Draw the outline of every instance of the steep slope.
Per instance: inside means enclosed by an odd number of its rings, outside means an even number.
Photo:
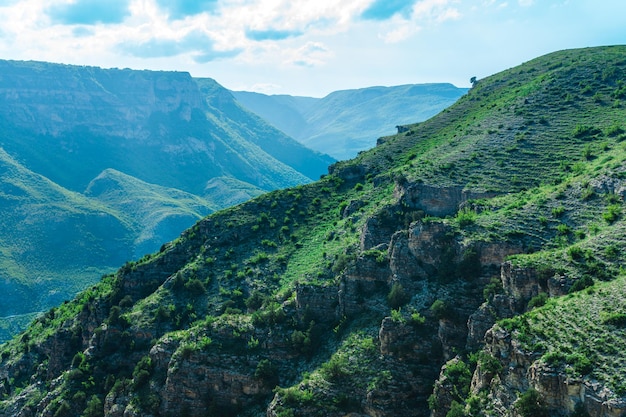
[[[373,87],[361,89],[338,91],[320,99],[286,96],[269,96],[257,93],[241,92],[232,92],[239,102],[306,146],[331,155],[340,160],[354,157],[359,152],[373,147],[376,138],[395,132],[396,126],[426,120],[450,105],[468,91],[463,88],[457,88],[449,84],[423,84],[388,87]]]
[[[228,126],[231,134],[239,136],[256,145],[265,152],[271,155],[279,161],[312,179],[317,179],[321,175],[326,173],[326,168],[335,160],[329,156],[314,152],[294,140],[280,131],[267,124],[257,116],[243,108],[234,98],[231,93],[212,79],[195,79],[208,105],[215,113],[219,111],[222,115],[220,122],[223,126]]]
[[[71,192],[24,168],[5,152],[0,149],[1,185],[0,204],[3,214],[0,236],[2,251],[2,260],[0,268],[1,284],[4,296],[0,316],[28,313],[55,305],[84,288],[85,282],[76,280],[78,274],[86,274],[88,269],[94,267],[93,273],[99,275],[119,264],[120,260],[132,258],[132,243],[129,239],[125,222],[115,211],[91,201],[79,193]],[[105,240],[101,239],[104,230],[109,237]]]
[[[3,215],[3,221],[0,227],[0,244],[2,256],[0,264],[0,287],[4,294],[0,317],[10,317],[9,322],[2,327],[15,328],[8,333],[1,333],[0,340],[8,340],[9,336],[27,324],[22,319],[22,315],[32,318],[32,313],[46,310],[73,296],[127,260],[135,259],[160,247],[163,237],[179,235],[181,230],[214,210],[205,200],[187,193],[147,184],[112,170],[105,171],[91,182],[85,194],[70,191],[25,168],[0,149],[0,205]]]
[[[160,239],[164,236],[177,236],[190,224],[194,223],[207,214],[215,211],[215,206],[210,206],[206,199],[175,189],[171,189],[146,183],[112,169],[107,169],[89,183],[84,193],[89,198],[115,211],[126,224],[132,225],[132,230],[136,233],[133,242],[133,253],[130,259],[136,259],[145,254],[152,252],[164,242]]]
[[[353,159],[333,165],[329,174],[318,182],[262,195],[244,204],[210,215],[153,255],[128,264],[70,302],[49,311],[20,336],[2,347],[0,370],[0,415],[107,415],[341,416],[552,415],[625,415],[625,397],[619,377],[626,372],[620,341],[623,323],[620,284],[626,244],[624,210],[626,182],[623,81],[626,77],[626,46],[559,51],[480,81],[469,93],[441,114],[408,128],[405,133],[381,139],[377,147]],[[586,330],[603,347],[583,343]]]
[[[24,322],[18,315],[43,311],[76,294],[122,263],[157,250],[163,242],[173,239],[199,219],[217,209],[241,202],[270,190],[309,182],[325,172],[332,159],[309,150],[234,104],[227,91],[213,80],[201,82],[202,88],[186,73],[105,69],[34,62],[0,61],[0,147],[2,164],[8,164],[2,175],[5,196],[0,242],[2,254],[2,287],[8,295],[0,312],[0,328],[15,328],[15,323],[2,323],[2,317],[10,316],[9,320]]]

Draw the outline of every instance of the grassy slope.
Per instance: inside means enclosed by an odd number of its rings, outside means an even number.
[[[124,262],[154,251],[210,212],[246,200],[269,190],[309,182],[325,172],[332,159],[309,150],[231,103],[220,103],[220,94],[228,92],[215,82],[205,93],[208,103],[201,106],[200,88],[187,74],[122,71],[39,63],[1,61],[5,76],[1,81],[4,89],[29,89],[21,101],[2,103],[2,143],[0,162],[3,166],[0,202],[4,217],[0,233],[0,286],[7,294],[0,316],[43,311],[69,298]],[[164,114],[158,104],[178,99],[198,104],[188,119],[176,112]],[[161,76],[164,86],[169,79],[181,90],[163,92],[162,102],[151,106],[151,83]],[[281,157],[287,152],[292,166],[278,161],[269,151]],[[54,127],[53,134],[34,133],[40,127]],[[25,114],[37,121],[32,127]],[[137,102],[138,95],[144,97],[145,103]],[[47,119],[54,113],[58,119]],[[8,322],[4,328],[15,328]]]
[[[259,312],[262,318],[277,314],[281,302],[290,302],[296,282],[330,286],[337,278],[341,263],[357,258],[359,233],[367,217],[394,202],[393,183],[399,177],[435,185],[456,185],[471,189],[502,193],[501,197],[472,203],[474,210],[446,219],[430,219],[452,225],[461,240],[517,241],[534,254],[516,257],[516,262],[536,262],[566,269],[573,275],[589,273],[589,263],[574,262],[565,255],[572,246],[591,250],[589,258],[603,263],[608,274],[595,278],[611,279],[617,272],[616,266],[626,260],[619,250],[609,257],[603,252],[607,236],[617,248],[625,247],[621,216],[623,200],[610,190],[599,188],[590,194],[585,190],[603,178],[623,179],[625,157],[623,123],[626,112],[621,102],[621,79],[626,77],[623,46],[563,52],[536,59],[522,66],[484,79],[454,106],[403,134],[385,139],[385,143],[351,161],[336,164],[333,175],[309,185],[267,194],[243,205],[222,211],[197,224],[169,247],[188,255],[178,274],[183,283],[198,279],[207,292],[193,297],[164,285],[124,311],[133,323],[151,328],[164,306],[171,306],[172,319],[164,319],[165,334],[159,343],[170,337],[187,339],[214,330],[216,323],[255,319],[238,313],[245,309],[244,300],[257,290],[265,300]],[[368,373],[368,369],[386,370],[384,361],[371,364],[370,346],[377,343],[375,327],[382,317],[365,317],[345,325],[339,343],[327,343],[315,361],[299,363],[311,373],[292,379],[293,387],[310,387],[296,392],[311,392],[317,405],[331,409],[333,391],[310,388],[332,380],[332,357],[337,357],[344,375],[350,375],[353,386],[366,387],[386,382]],[[43,320],[28,330],[31,345],[39,343],[58,325],[59,317],[68,317],[91,297],[111,297],[109,284],[102,284],[88,295],[57,310],[54,321]],[[23,349],[18,339],[3,347],[13,361]],[[362,208],[346,217],[340,215],[342,208],[355,199],[362,202]],[[168,250],[140,262],[132,268],[147,268],[167,254]],[[354,367],[340,360],[356,348]],[[351,181],[345,173],[357,168],[362,173]],[[610,206],[616,206],[613,219],[601,215],[611,213]],[[620,351],[611,363],[622,363]],[[193,315],[184,312],[187,305],[192,305]],[[208,318],[221,315],[220,322]]]

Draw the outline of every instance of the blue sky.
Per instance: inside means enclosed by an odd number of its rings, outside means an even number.
[[[621,0],[235,0],[0,0],[0,59],[35,60],[102,67],[186,71],[197,77],[212,77],[229,89],[321,97],[335,90],[381,85],[396,85],[412,83],[450,82],[458,86],[468,86],[470,77],[481,78],[555,50],[613,44],[626,44],[626,2]]]

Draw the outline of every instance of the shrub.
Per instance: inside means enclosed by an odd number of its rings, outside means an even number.
[[[256,290],[255,289],[247,299],[246,298],[245,304],[248,309],[254,311],[259,309],[262,305],[265,299],[265,297],[260,291]]]
[[[346,254],[340,254],[335,261],[332,267],[332,271],[335,273],[339,273],[343,271],[351,262],[353,259],[350,255]]]
[[[460,401],[465,398],[469,392],[472,375],[468,365],[461,360],[454,360],[449,362],[445,365],[445,369],[443,373],[453,387],[452,391]]]
[[[590,373],[593,369],[593,365],[590,359],[583,355],[579,353],[575,354],[571,354],[566,357],[566,362],[572,366],[576,372],[584,376]]]
[[[492,277],[489,284],[487,284],[483,290],[483,294],[484,298],[488,301],[495,295],[503,292],[503,288],[501,280],[499,277]]]
[[[610,259],[616,259],[618,256],[620,252],[619,248],[614,244],[610,244],[605,247],[604,252],[605,256]]]
[[[63,401],[60,405],[56,411],[53,416],[56,417],[62,417],[69,416],[71,411],[71,408],[67,401]]]
[[[433,314],[437,319],[450,318],[452,315],[452,310],[442,299],[438,299],[431,305],[430,309]]]
[[[406,304],[410,300],[410,296],[406,292],[403,287],[400,283],[394,283],[387,297],[388,305],[393,309],[397,309]]]
[[[419,326],[424,324],[426,319],[418,312],[413,312],[411,315],[411,324],[415,326]]]
[[[263,381],[268,385],[276,385],[279,379],[279,375],[277,367],[268,359],[261,359],[257,365],[255,370],[254,377]]]
[[[588,186],[583,188],[581,192],[581,198],[585,201],[589,200],[590,199],[595,195],[595,191],[592,187],[588,185]]]
[[[446,417],[463,417],[466,415],[465,412],[465,407],[461,404],[456,401],[453,400],[451,404],[450,410],[447,412]]]
[[[88,402],[86,407],[83,412],[82,417],[104,417],[104,413],[103,404],[101,400],[95,395],[93,395]]]
[[[347,374],[346,368],[347,364],[345,360],[335,355],[327,362],[322,365],[321,372],[323,377],[328,381],[332,382],[336,381],[341,378]]]
[[[477,216],[476,212],[467,207],[465,207],[458,212],[456,217],[459,227],[463,228],[475,223]]]
[[[518,413],[523,417],[548,417],[549,415],[545,407],[541,404],[540,400],[540,396],[538,392],[532,388],[519,396],[518,400],[515,402],[514,406]]]
[[[544,306],[547,301],[549,297],[546,293],[541,293],[531,299],[528,303],[527,310],[530,310],[534,308]]]
[[[572,286],[570,287],[569,292],[570,293],[576,292],[591,286],[595,283],[594,282],[593,278],[589,275],[583,275],[583,276],[575,281],[574,282]]]
[[[140,389],[142,387],[149,381],[151,373],[153,366],[151,358],[148,356],[143,356],[140,360],[136,365],[133,371],[133,381],[132,386],[135,391]]]
[[[623,133],[624,133],[624,129],[622,128],[620,124],[616,123],[612,124],[607,130],[606,135],[612,137],[617,136]]]
[[[607,207],[607,211],[602,214],[604,220],[609,224],[611,224],[617,220],[621,214],[621,206],[618,204],[612,204]]]
[[[568,247],[567,253],[572,260],[578,261],[583,259],[584,257],[584,252],[582,248],[578,246],[573,246],[569,248]]]
[[[553,217],[561,217],[565,212],[565,208],[562,206],[557,207],[553,208],[551,212],[552,212]]]
[[[391,312],[391,318],[393,322],[398,323],[404,323],[405,321],[400,308],[396,309],[392,309]]]
[[[502,371],[503,367],[499,360],[490,354],[483,351],[478,353],[478,362],[483,372],[492,374],[496,374]]]
[[[571,228],[566,224],[560,223],[562,224],[557,225],[557,234],[563,236],[568,234],[571,232]]]
[[[193,278],[184,284],[185,289],[191,293],[193,295],[201,295],[205,293],[206,293],[206,289],[203,283],[197,278]]]
[[[126,295],[118,304],[121,308],[125,308],[132,307],[133,303],[132,298],[130,295]]]
[[[591,126],[581,124],[577,124],[572,133],[574,137],[578,138],[582,138],[591,136],[602,132],[598,129]]]
[[[615,326],[622,327],[626,327],[626,314],[622,313],[613,313],[609,314],[604,314],[601,320],[603,324],[613,325]]]

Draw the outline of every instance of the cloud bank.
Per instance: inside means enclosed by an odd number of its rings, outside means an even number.
[[[466,86],[470,76],[484,76],[554,50],[623,42],[626,37],[622,16],[626,13],[626,2],[619,0],[576,0],[547,0],[543,2],[531,0],[131,0],[0,0],[0,58],[37,60],[106,67],[190,71],[192,75],[212,77],[232,88],[276,88],[276,92],[317,95],[337,89],[367,86],[444,81]]]

